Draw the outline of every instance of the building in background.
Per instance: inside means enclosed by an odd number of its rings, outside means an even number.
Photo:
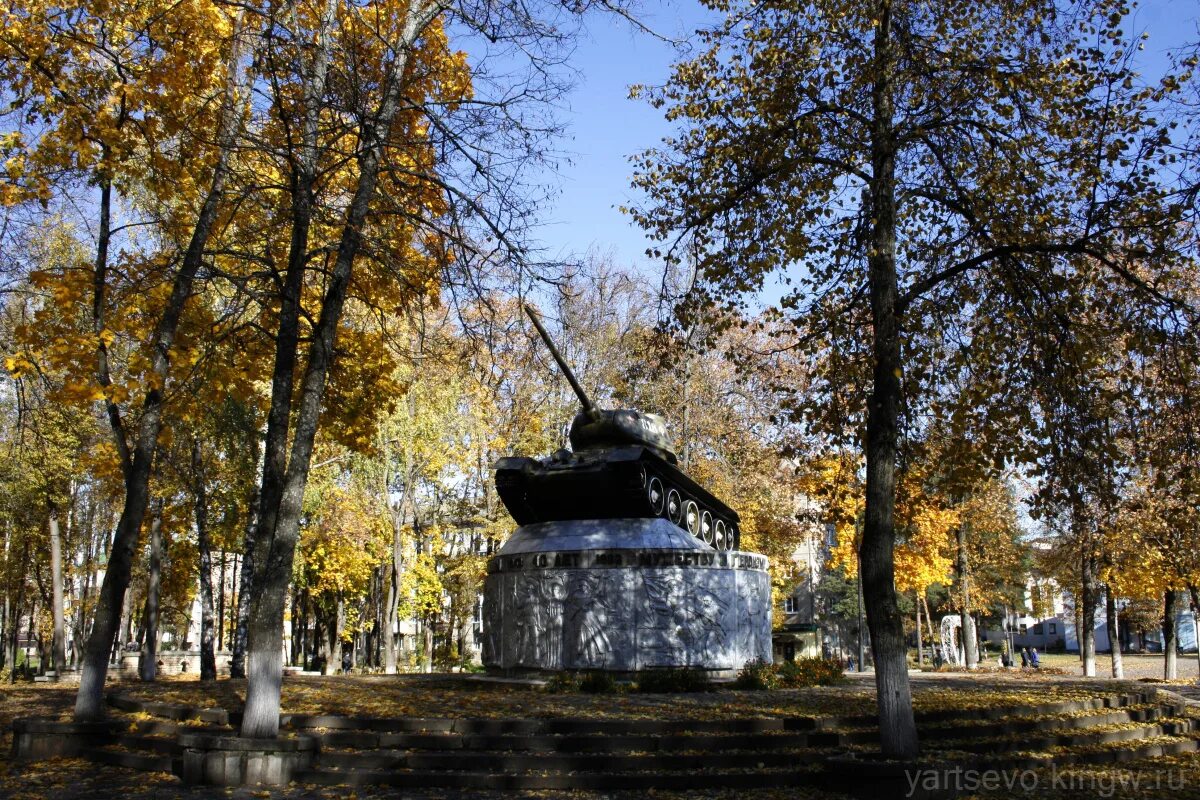
[[[833,525],[818,522],[817,509],[807,497],[799,496],[795,516],[800,523],[801,535],[788,563],[778,567],[787,570],[787,587],[782,594],[781,607],[774,616],[777,622],[772,634],[773,657],[776,662],[790,661],[796,658],[821,656],[828,648],[820,621],[819,587],[835,534]]]

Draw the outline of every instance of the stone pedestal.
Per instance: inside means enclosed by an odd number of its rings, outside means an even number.
[[[317,744],[313,737],[303,735],[292,738],[254,739],[208,734],[180,733],[177,740],[182,752],[180,777],[186,784],[226,786],[265,785],[285,785],[291,782],[298,771],[312,767]]]
[[[769,575],[765,556],[738,551],[719,552],[663,518],[547,522],[520,527],[489,562],[484,595],[483,664],[503,670],[599,670],[629,672],[659,668],[687,667],[732,674],[750,660],[771,660]]]

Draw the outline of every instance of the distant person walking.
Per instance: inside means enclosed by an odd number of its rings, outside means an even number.
[[[1040,668],[1040,664],[1039,657],[1036,647],[1030,649],[1030,660],[1031,666],[1035,669]]]
[[[1028,647],[1022,647],[1021,652],[1021,664],[1022,668],[1027,668],[1030,664],[1030,655]]]

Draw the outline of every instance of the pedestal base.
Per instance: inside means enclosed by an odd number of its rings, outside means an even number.
[[[522,526],[489,562],[484,597],[484,665],[503,670],[600,670],[628,673],[657,668],[689,667],[729,674],[751,660],[771,660],[769,576],[766,557],[754,553],[717,551],[664,519],[618,519],[553,522]]]

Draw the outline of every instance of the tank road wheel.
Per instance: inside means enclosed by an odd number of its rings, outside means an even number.
[[[684,509],[685,528],[694,536],[699,538],[700,532],[700,511],[697,503],[692,500],[687,500]]]
[[[724,521],[718,519],[715,524],[714,545],[718,550],[722,550],[726,549],[726,539],[728,536],[728,531]]]
[[[662,516],[666,501],[666,493],[659,478],[656,476],[650,478],[647,495],[652,514],[655,516]]]
[[[739,530],[736,524],[730,524],[726,538],[725,546],[722,549],[729,551],[737,550],[739,537]]]
[[[706,510],[702,512],[700,519],[700,538],[706,543],[711,545],[714,541],[714,532],[713,519],[711,513]]]
[[[677,525],[681,525],[683,506],[683,502],[677,490],[673,489],[668,491],[666,501],[666,510],[668,519],[673,523]]]

